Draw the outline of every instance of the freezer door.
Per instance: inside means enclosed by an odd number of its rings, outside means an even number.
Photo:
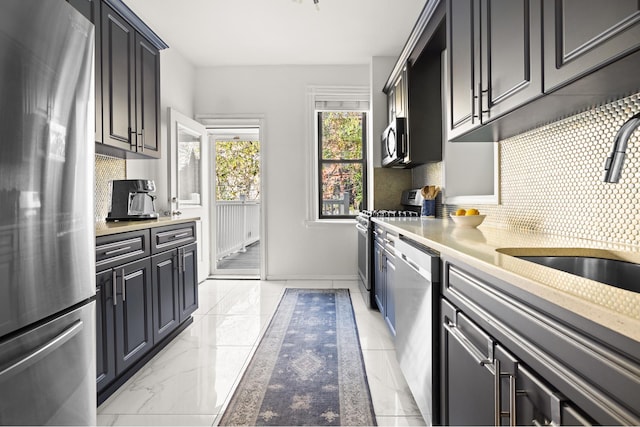
[[[77,309],[17,336],[0,344],[0,425],[95,425],[96,419],[95,342],[95,302],[93,301]]]
[[[94,123],[93,102],[94,29],[92,24],[63,0],[1,0],[0,5],[0,270],[0,337],[48,317],[95,295],[94,229],[93,206]]]

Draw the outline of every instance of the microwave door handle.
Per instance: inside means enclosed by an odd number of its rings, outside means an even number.
[[[392,131],[392,129],[390,127],[385,130],[384,141],[385,156],[390,157],[391,154],[389,144],[390,139],[390,135]]]

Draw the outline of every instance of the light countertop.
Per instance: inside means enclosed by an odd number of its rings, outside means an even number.
[[[100,221],[96,222],[95,228],[96,236],[97,237],[132,231],[142,230],[152,228],[190,222],[200,220],[200,217],[188,216],[173,216],[169,217],[160,217],[154,220],[132,221],[118,221],[114,222]]]
[[[387,228],[425,245],[444,255],[448,255],[482,271],[563,308],[569,310],[598,324],[640,342],[640,294],[618,288],[513,257],[498,251],[507,248],[507,252],[514,254],[531,253],[537,251],[547,254],[589,255],[630,261],[640,263],[640,248],[631,246],[530,232],[523,232],[493,228],[481,225],[477,228],[463,228],[455,226],[452,221],[432,218],[372,218],[373,222],[382,224]]]

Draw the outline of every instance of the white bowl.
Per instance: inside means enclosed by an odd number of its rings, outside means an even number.
[[[456,226],[468,228],[474,228],[480,225],[485,219],[486,215],[473,215],[463,216],[449,215],[454,222]]]

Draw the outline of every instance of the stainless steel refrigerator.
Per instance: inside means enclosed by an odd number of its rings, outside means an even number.
[[[94,102],[93,83],[94,27],[63,0],[1,0],[0,5],[0,424],[63,425],[90,425],[96,422],[95,349],[95,283],[93,197],[94,141]]]

